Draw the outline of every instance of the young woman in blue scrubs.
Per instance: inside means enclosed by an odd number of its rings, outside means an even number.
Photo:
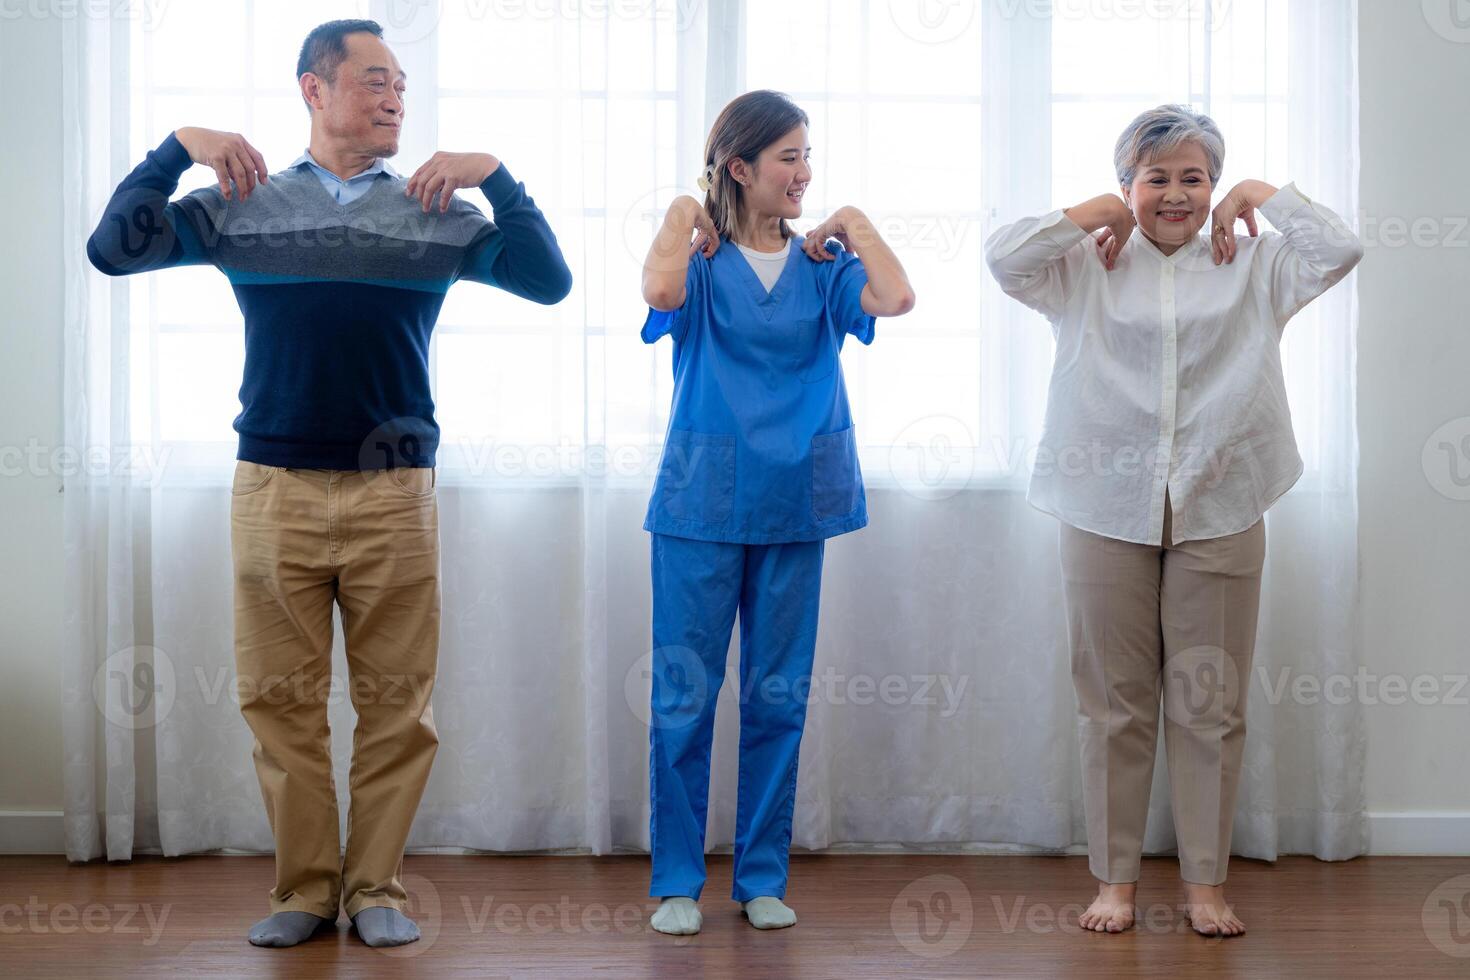
[[[721,111],[706,144],[703,204],[686,195],[674,201],[644,263],[643,295],[651,308],[641,334],[645,343],[672,336],[675,385],[670,422],[644,529],[652,532],[653,670],[650,761],[652,896],[664,899],[650,923],[660,932],[683,935],[700,931],[698,899],[706,879],[704,844],[714,715],[736,612],[740,618],[740,760],[732,894],[753,926],[772,929],[795,924],[796,914],[784,904],[798,757],[814,655],[824,539],[866,526],[866,505],[839,353],[847,334],[871,344],[876,316],[899,316],[912,308],[914,296],[899,261],[860,210],[841,207],[804,239],[790,229],[811,178],[807,115],[780,92],[756,91],[737,98]]]

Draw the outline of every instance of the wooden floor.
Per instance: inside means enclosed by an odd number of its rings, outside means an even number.
[[[0,975],[7,977],[159,977],[318,976],[637,977],[844,978],[910,976],[1162,977],[1390,977],[1396,980],[1470,976],[1470,859],[1369,858],[1333,864],[1292,857],[1273,864],[1233,861],[1229,893],[1250,932],[1234,940],[1208,940],[1192,934],[1177,912],[1177,864],[1167,859],[1146,860],[1139,897],[1142,926],[1119,936],[1084,933],[1075,925],[1080,903],[1093,890],[1084,858],[1043,857],[795,855],[787,900],[801,917],[796,928],[762,933],[746,925],[730,895],[730,858],[713,856],[703,900],[704,931],[696,937],[671,938],[649,931],[646,857],[409,856],[404,877],[424,939],[395,951],[372,950],[361,945],[344,917],[332,933],[290,950],[256,949],[243,938],[249,925],[265,914],[273,867],[270,858],[209,856],[70,866],[60,857],[0,857]]]

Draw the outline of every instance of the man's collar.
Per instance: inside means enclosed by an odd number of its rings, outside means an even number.
[[[387,162],[385,158],[378,157],[370,167],[349,179],[354,179],[365,176],[385,173],[392,177],[399,178],[400,176]],[[309,165],[323,172],[331,174],[331,172],[319,164],[311,154],[309,148],[286,168],[293,169],[304,164]]]

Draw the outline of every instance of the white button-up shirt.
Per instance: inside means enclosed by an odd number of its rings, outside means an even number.
[[[1286,399],[1279,343],[1284,326],[1295,313],[1344,277],[1362,257],[1362,245],[1339,217],[1287,184],[1258,208],[1278,231],[1238,237],[1234,263],[1213,264],[1210,241],[1203,232],[1167,257],[1136,228],[1109,271],[1102,265],[1092,238],[1060,210],[999,228],[986,243],[987,264],[1005,292],[1048,317],[1057,344],[1043,429],[1027,497],[1029,503],[1073,526],[1115,539],[1160,545],[1166,492],[1172,509],[1172,538],[1175,542],[1224,536],[1248,529],[1303,473]]]

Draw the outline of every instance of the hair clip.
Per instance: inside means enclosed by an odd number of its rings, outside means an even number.
[[[715,173],[715,169],[712,163],[706,166],[699,177],[696,182],[700,190],[708,193],[712,185]]]

